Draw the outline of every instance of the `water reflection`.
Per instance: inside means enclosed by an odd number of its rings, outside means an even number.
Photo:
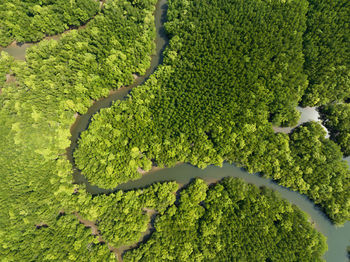
[[[292,127],[273,127],[273,128],[275,132],[285,133],[287,134],[291,132],[291,130],[300,125],[307,122],[314,121],[319,122],[325,130],[327,132],[326,137],[327,138],[329,138],[329,134],[327,129],[322,125],[319,114],[316,107],[307,107],[303,108],[298,106],[297,109],[301,114],[300,118],[296,126]]]

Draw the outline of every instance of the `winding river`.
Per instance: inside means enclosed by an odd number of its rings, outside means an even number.
[[[168,41],[163,24],[164,24],[166,17],[167,5],[166,0],[159,0],[156,6],[154,17],[155,15],[156,37],[155,41],[156,45],[156,52],[151,57],[151,65],[143,76],[136,76],[135,80],[133,84],[129,86],[123,87],[115,91],[111,91],[109,96],[94,102],[92,106],[89,108],[87,113],[83,115],[78,115],[75,122],[71,128],[71,145],[67,150],[67,154],[68,158],[73,165],[74,173],[74,181],[78,183],[88,183],[84,176],[82,176],[75,166],[73,155],[74,149],[76,148],[78,139],[79,139],[81,132],[87,129],[93,115],[103,108],[109,107],[112,105],[113,101],[125,99],[131,90],[133,88],[145,82],[149,77],[156,69],[158,65],[162,63],[163,59],[162,53]],[[93,189],[91,193],[96,193]]]
[[[166,0],[159,0],[155,13],[155,22],[157,34],[156,39],[156,54],[152,56],[151,65],[144,76],[136,78],[135,82],[131,85],[112,92],[108,97],[95,102],[89,109],[87,114],[78,116],[76,121],[71,130],[71,145],[67,152],[68,157],[74,167],[74,181],[77,183],[84,183],[91,194],[99,194],[108,193],[117,190],[127,190],[144,187],[155,182],[166,181],[176,181],[180,184],[186,184],[192,179],[196,177],[202,178],[209,183],[215,182],[223,178],[228,176],[241,178],[247,182],[255,185],[259,187],[264,186],[279,192],[281,196],[297,206],[302,210],[310,215],[312,223],[314,223],[315,228],[327,237],[328,250],[323,258],[330,262],[343,262],[347,261],[346,249],[350,242],[350,222],[348,222],[342,227],[335,227],[318,207],[305,196],[278,185],[271,180],[262,177],[256,174],[251,174],[244,170],[233,165],[225,163],[222,168],[211,166],[203,170],[192,166],[188,164],[180,164],[173,168],[167,168],[149,172],[140,179],[122,184],[113,190],[105,190],[92,185],[87,180],[75,167],[72,154],[76,146],[81,132],[87,129],[93,115],[102,108],[109,107],[113,101],[126,98],[132,88],[144,83],[162,61],[162,53],[168,41],[163,25],[166,19],[166,15],[167,5]],[[318,121],[318,112],[313,108],[298,108],[301,113],[301,118],[298,124],[300,124],[311,120]],[[290,132],[291,128],[281,129],[276,128],[278,132]]]
[[[317,230],[318,230],[326,236],[329,250],[326,253],[324,257],[328,262],[340,262],[347,261],[346,252],[346,247],[350,245],[350,222],[345,223],[344,227],[335,227],[320,209],[304,196],[280,186],[269,179],[264,178],[256,174],[250,174],[244,170],[233,165],[225,163],[222,168],[210,166],[203,170],[192,166],[188,164],[180,164],[175,167],[151,171],[138,180],[128,182],[117,187],[115,190],[127,190],[144,187],[155,182],[166,181],[176,181],[181,185],[186,184],[192,179],[196,177],[202,178],[209,183],[215,182],[223,178],[228,176],[240,178],[259,187],[264,186],[279,192],[281,196],[297,206],[302,210],[310,215],[312,222]],[[131,89],[145,82],[163,60],[162,53],[168,41],[163,25],[166,19],[166,15],[167,5],[166,0],[159,0],[155,12],[155,21],[157,34],[156,39],[156,53],[151,58],[151,65],[144,76],[137,77],[132,85],[122,88],[117,91],[112,91],[108,97],[97,101],[91,106],[86,114],[78,116],[75,123],[71,128],[71,145],[67,150],[67,155],[74,168],[74,179],[75,183],[86,183],[87,191],[93,194],[99,194],[112,192],[89,184],[83,175],[75,168],[73,156],[72,155],[80,135],[82,131],[86,130],[91,120],[92,115],[96,113],[102,108],[109,107],[113,101],[120,99],[125,99]],[[6,48],[0,48],[0,50],[6,51],[12,55],[17,59],[25,59],[25,50],[32,44],[24,44],[19,46],[14,44]],[[312,120],[318,120],[318,112],[313,108],[297,108],[302,114],[299,124],[305,122]],[[276,132],[290,132],[291,128],[274,128]],[[347,159],[350,165],[350,156]]]

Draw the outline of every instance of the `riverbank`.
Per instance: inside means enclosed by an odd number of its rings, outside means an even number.
[[[91,186],[85,178],[81,175],[79,170],[75,167],[75,163],[73,153],[77,145],[78,140],[80,137],[81,132],[85,131],[90,123],[93,116],[103,108],[110,107],[113,102],[117,100],[121,100],[125,99],[132,89],[137,86],[143,84],[156,69],[163,59],[163,51],[168,43],[168,39],[164,28],[164,24],[166,20],[167,6],[167,0],[159,0],[155,7],[154,16],[156,35],[155,41],[156,47],[155,53],[151,57],[151,62],[150,66],[146,71],[144,75],[140,76],[133,74],[134,81],[131,85],[122,87],[117,90],[110,90],[108,96],[95,101],[93,101],[86,114],[76,116],[74,123],[70,126],[71,138],[71,145],[66,151],[67,157],[73,167],[74,173],[73,178],[75,183],[82,183],[86,184],[88,188],[93,188],[97,191],[97,187]]]
[[[326,261],[345,261],[346,256],[345,252],[350,233],[350,222],[346,222],[344,226],[335,226],[324,213],[321,209],[305,196],[279,185],[271,179],[268,179],[257,174],[250,174],[243,169],[230,164],[226,163],[221,167],[210,166],[205,169],[201,169],[184,163],[178,163],[175,167],[169,168],[161,168],[153,169],[145,174],[139,179],[122,184],[113,190],[105,190],[88,184],[87,191],[93,194],[108,194],[120,190],[126,191],[143,188],[151,185],[157,182],[176,181],[179,185],[179,190],[190,182],[193,178],[202,178],[208,185],[216,183],[225,177],[233,177],[240,178],[247,182],[256,186],[269,188],[279,193],[282,197],[290,202],[306,213],[309,216],[310,222],[316,229],[327,237],[328,250],[325,255]]]
[[[40,41],[34,42],[30,42],[20,43],[15,40],[7,46],[5,47],[1,47],[0,45],[0,53],[1,51],[5,51],[7,52],[16,59],[19,60],[25,60],[26,49],[34,45],[39,43],[44,40],[59,40],[63,35],[68,33],[72,31],[73,30],[80,30],[84,29],[91,20],[95,18],[97,14],[99,14],[104,7],[105,1],[105,0],[100,1],[96,0],[96,1],[100,3],[100,10],[93,16],[82,25],[78,26],[71,26],[67,29],[60,33],[55,35],[47,35],[42,39]]]
[[[143,211],[147,213],[150,218],[150,221],[147,226],[147,230],[144,232],[142,232],[141,236],[137,242],[133,244],[129,245],[125,245],[115,249],[117,256],[118,262],[122,262],[123,260],[123,256],[125,252],[134,248],[136,248],[142,243],[146,242],[151,235],[154,230],[154,225],[155,219],[158,213],[155,210],[151,209],[144,208]]]
[[[191,172],[186,174],[186,178],[181,183],[181,178],[183,175],[181,165],[175,168],[177,171],[175,172],[173,177],[169,177],[165,174],[168,174],[172,168],[156,170],[146,174],[139,180],[129,182],[117,187],[116,190],[122,189],[125,190],[129,190],[138,187],[142,187],[146,185],[150,185],[152,183],[162,181],[166,181],[171,178],[170,182],[176,180],[178,183],[185,184],[191,179],[198,176],[197,171],[203,172],[199,168],[197,168]],[[100,104],[94,103],[91,111],[89,111],[85,118],[80,118],[82,123],[77,123],[72,133],[72,145],[71,152],[73,152],[76,145],[73,144],[78,140],[73,138],[73,134],[77,138],[79,137],[81,132],[86,129],[91,120],[92,115],[98,111],[101,108],[109,106],[117,96],[122,97],[119,99],[123,99],[126,97],[121,95],[121,92],[116,91],[114,94],[105,99],[101,99],[101,104],[106,104],[98,108]],[[329,225],[329,232],[334,232],[335,228],[324,214],[310,201],[307,198],[287,189],[283,188],[284,190],[300,196],[302,200],[297,206],[300,208],[299,204],[302,206],[305,202],[309,203],[311,209],[317,210],[317,214],[315,216],[320,216],[320,218],[315,220],[313,215],[312,220],[317,222],[315,222],[318,228],[323,228],[319,225],[323,223]],[[225,173],[223,169],[215,168],[215,169],[219,176],[212,174],[206,177],[212,182],[227,176],[235,176],[235,174]],[[91,193],[101,194],[108,193],[100,189],[91,185],[87,184],[87,191]],[[250,174],[246,172],[243,172],[242,178],[248,182],[251,177],[259,177],[259,176]],[[297,198],[294,194],[285,198],[292,202]],[[262,178],[260,178],[271,183],[278,188],[282,188],[269,180]],[[342,254],[341,249],[336,249],[337,251],[333,254]],[[75,178],[75,182],[79,183],[79,180]],[[156,177],[152,180],[153,175]],[[229,165],[233,168],[235,166]],[[208,171],[203,170],[204,173]],[[338,242],[333,239],[334,240],[336,244]],[[339,261],[333,259],[332,261]],[[182,166],[188,166],[187,164]],[[236,174],[236,171],[232,172]],[[86,178],[84,182],[87,182]],[[254,181],[251,182],[255,184]],[[72,160],[74,162],[73,157]]]
[[[306,213],[314,223],[315,228],[327,237],[328,250],[324,257],[328,261],[346,261],[346,247],[348,244],[350,233],[350,222],[346,222],[344,226],[335,226],[322,211],[322,210],[311,201],[304,195],[302,195],[295,191],[292,191],[279,185],[270,179],[254,174],[250,174],[241,168],[225,163],[222,168],[213,166],[210,166],[205,169],[200,169],[187,164],[182,164],[172,168],[162,169],[146,175],[139,180],[133,181],[120,185],[116,190],[128,190],[140,188],[148,186],[156,182],[175,181],[181,185],[185,185],[195,178],[201,178],[209,184],[215,183],[225,177],[233,177],[240,178],[247,182],[256,186],[269,188],[279,193],[282,197],[290,202]]]
[[[291,127],[279,127],[273,126],[273,131],[274,129],[275,133],[279,132],[282,133],[289,134],[293,129],[302,124],[311,121],[319,122],[325,130],[327,133],[326,138],[330,137],[329,136],[329,133],[326,127],[323,126],[320,117],[319,112],[318,112],[316,107],[307,107],[303,108],[299,106],[296,109],[301,113],[300,118],[298,122],[295,126]]]

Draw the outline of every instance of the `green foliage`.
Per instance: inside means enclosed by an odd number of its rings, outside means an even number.
[[[131,83],[133,73],[143,74],[149,66],[150,55],[154,49],[153,13],[155,1],[118,1],[108,0],[104,7],[84,29],[71,31],[58,40],[44,41],[27,50],[26,61],[15,61],[4,52],[0,57],[0,254],[8,261],[56,260],[63,261],[106,261],[113,258],[105,246],[71,215],[75,210],[98,223],[103,236],[117,246],[137,240],[149,221],[149,210],[157,210],[160,214],[156,223],[156,232],[140,250],[127,254],[126,259],[138,258],[144,249],[148,252],[142,259],[220,260],[246,254],[248,261],[252,253],[239,244],[245,240],[259,256],[280,262],[284,258],[318,260],[324,250],[324,241],[306,222],[305,216],[270,193],[229,180],[208,191],[203,181],[197,180],[181,193],[179,203],[174,205],[176,187],[174,183],[156,184],[147,189],[92,198],[71,182],[71,166],[64,155],[69,143],[69,128],[74,121],[74,112],[85,113],[93,100],[107,95],[109,91]],[[305,29],[307,2],[303,0],[293,1],[275,0],[195,1],[173,0],[169,2],[167,30],[172,39],[165,53],[164,63],[145,85],[134,90],[128,100],[116,103],[95,116],[88,132],[84,133],[75,154],[77,163],[91,183],[111,188],[120,183],[140,176],[138,168],[149,170],[153,164],[172,166],[178,161],[186,161],[203,168],[210,164],[221,165],[224,159],[240,163],[251,172],[260,171],[278,180],[282,184],[304,193],[321,205],[335,222],[342,223],[349,218],[349,177],[337,146],[325,138],[321,128],[313,123],[299,128],[289,136],[273,133],[270,122],[283,125],[292,124],[298,116],[294,108],[304,91],[307,81],[303,73],[302,36]],[[37,41],[45,35],[60,32],[70,25],[80,25],[97,13],[97,4],[92,1],[8,1],[0,4],[0,45],[7,44],[14,39],[18,41]],[[263,232],[255,233],[262,219],[260,213],[265,215]],[[265,237],[271,247],[256,251]],[[6,81],[8,74],[17,81]],[[238,233],[249,232],[249,238]]]
[[[11,65],[13,64],[14,59],[9,55],[5,52],[0,52],[0,91],[4,86],[4,85],[7,80],[7,76],[10,72]]]
[[[36,0],[25,1],[15,0],[3,0],[0,4],[0,46],[6,46],[15,40],[20,43],[27,42],[36,42],[48,35],[55,35],[62,32],[72,26],[79,26],[83,24],[93,17],[99,11],[99,3],[94,0],[73,0],[69,1],[63,0],[48,1]]]
[[[306,215],[286,201],[281,199],[272,191],[264,188],[259,189],[238,179],[228,178],[220,182],[208,190],[203,180],[196,180],[181,192],[179,203],[170,207],[164,214],[156,219],[155,230],[149,239],[137,248],[126,253],[123,261],[272,261],[322,261],[321,257],[327,248],[325,238],[310,225]]]
[[[331,218],[334,223],[341,224],[350,219],[350,183],[349,185],[350,172],[339,147],[332,141],[324,137],[326,133],[322,126],[315,122],[308,122],[294,129],[289,135],[285,134],[277,134],[268,141],[261,141],[260,150],[255,150],[253,156],[249,157],[245,165],[250,172],[262,172],[264,176],[272,178],[281,185],[305,194],[317,204],[321,206],[327,215]]]
[[[65,241],[67,234],[63,232],[58,234],[59,238],[48,237],[61,226],[56,225],[56,218],[60,210],[64,210],[70,212],[69,204],[72,200],[72,194],[74,191],[74,187],[71,182],[71,167],[67,162],[60,157],[53,161],[45,161],[44,157],[33,150],[35,148],[16,145],[13,128],[17,119],[9,117],[12,115],[4,114],[5,110],[0,110],[0,185],[0,237],[0,252],[3,259],[8,259],[5,261],[27,261],[35,258],[41,254],[50,255],[50,252],[46,253],[44,245],[48,245],[53,241]],[[39,232],[35,231],[35,225],[47,224],[50,228],[47,235],[41,237]],[[63,253],[69,253],[66,248],[71,244],[61,246]],[[2,105],[6,102],[1,95],[0,102]],[[46,239],[48,243],[40,243]],[[75,241],[74,238],[66,241]],[[32,131],[27,128],[27,132]],[[75,234],[74,231],[69,233]],[[75,251],[71,251],[73,255]]]
[[[295,107],[302,94],[307,82],[302,70],[303,59],[302,50],[302,36],[305,26],[306,1],[204,1],[188,1],[177,0],[169,2],[168,21],[164,26],[171,37],[169,46],[165,51],[163,64],[144,86],[134,88],[128,100],[115,102],[111,108],[101,110],[94,118],[87,132],[82,134],[79,146],[74,155],[77,165],[90,182],[104,188],[112,188],[120,183],[140,177],[138,167],[144,168],[153,162],[160,166],[172,166],[179,161],[185,161],[202,168],[210,164],[221,165],[224,159],[235,161],[245,164],[246,159],[265,137],[273,134],[268,120],[278,124],[294,123],[299,114],[295,113]],[[133,148],[139,148],[139,155],[132,152]]]
[[[316,204],[320,204],[331,219],[336,223],[341,224],[350,219],[350,171],[346,162],[343,157],[339,147],[331,140],[325,138],[326,131],[318,124],[314,122],[310,122],[295,129],[290,136],[290,146],[294,162],[293,166],[289,168],[281,182],[282,185],[295,189],[302,193],[307,194]]]
[[[337,143],[340,147],[345,156],[350,156],[350,104],[343,103],[345,104],[331,104],[323,106],[319,108],[320,116],[323,121],[323,125],[326,127],[330,134],[330,139]]]
[[[307,15],[307,28],[304,37],[305,71],[308,76],[309,81],[309,85],[303,97],[302,104],[310,106],[321,105],[335,101],[339,101],[345,98],[350,98],[350,44],[350,29],[349,25],[350,17],[350,2],[347,0],[334,0],[330,1],[320,0],[309,0],[310,6]]]
[[[69,215],[77,209],[76,197],[74,193],[78,186],[72,184],[72,167],[64,155],[70,143],[70,135],[69,128],[75,120],[73,116],[75,112],[85,112],[94,99],[107,95],[110,89],[131,83],[133,72],[143,74],[150,62],[150,56],[154,48],[154,26],[152,16],[154,1],[141,9],[127,1],[123,2],[110,0],[105,4],[105,8],[83,29],[68,32],[58,40],[44,41],[27,50],[26,61],[16,61],[5,52],[0,55],[0,165],[0,250],[1,258],[7,261],[32,261],[40,259],[67,261],[75,261],[83,259],[87,261],[105,261],[111,257],[106,245],[96,244],[96,238],[86,236],[92,231],[82,230],[83,226],[76,226],[77,222],[70,219],[57,220],[57,215],[62,211]],[[48,227],[35,231],[35,225],[46,224]],[[65,3],[84,3],[88,5],[89,1],[65,1]],[[5,81],[8,74],[16,81]],[[59,229],[64,225],[67,229]]]
[[[129,245],[137,242],[141,238],[141,233],[146,231],[147,227],[150,222],[151,216],[156,212],[163,214],[166,208],[175,202],[175,192],[178,187],[177,183],[172,182],[161,184],[157,183],[145,189],[134,191],[125,192],[119,191],[109,195],[101,195],[93,197],[92,200],[85,202],[80,207],[80,214],[89,220],[94,221],[98,227],[102,238],[115,248],[125,245]]]
[[[311,124],[298,128],[290,137],[285,134],[274,134],[269,121],[280,124],[294,123],[298,116],[295,112],[295,105],[301,98],[307,82],[303,73],[302,37],[305,27],[307,5],[306,1],[190,1],[174,0],[169,2],[168,21],[165,26],[168,33],[171,37],[169,46],[165,51],[164,62],[143,86],[134,88],[127,100],[115,102],[110,108],[101,110],[94,118],[87,131],[83,132],[74,156],[78,166],[91,183],[104,188],[113,188],[123,182],[140,177],[139,168],[148,169],[151,162],[159,166],[174,166],[179,160],[203,168],[210,164],[221,165],[224,160],[237,163],[252,173],[259,172],[278,181],[282,185],[305,194],[319,204],[336,223],[342,223],[350,218],[348,172],[341,160],[341,153],[334,143],[324,138],[322,127]]]
[[[59,215],[54,223],[54,224],[39,226],[37,227],[33,226],[22,235],[22,240],[25,244],[25,248],[19,254],[15,254],[12,256],[8,256],[6,261],[91,261],[95,262],[102,261],[115,261],[115,257],[113,253],[111,253],[106,244],[99,242],[96,236],[91,235],[91,229],[84,226],[78,222],[77,218],[73,215]]]

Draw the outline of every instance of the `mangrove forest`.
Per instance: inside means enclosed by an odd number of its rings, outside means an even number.
[[[0,8],[0,261],[208,261],[347,261],[350,236],[350,167],[345,159],[350,153],[350,2],[344,0],[76,0],[1,0]],[[319,111],[319,120],[298,122],[303,112],[298,108],[311,108]],[[24,53],[23,60],[11,55],[10,49]],[[258,180],[269,181],[262,187]],[[291,131],[282,132],[284,127],[289,127]],[[183,173],[184,168],[195,171]],[[166,173],[175,175],[168,179]]]

